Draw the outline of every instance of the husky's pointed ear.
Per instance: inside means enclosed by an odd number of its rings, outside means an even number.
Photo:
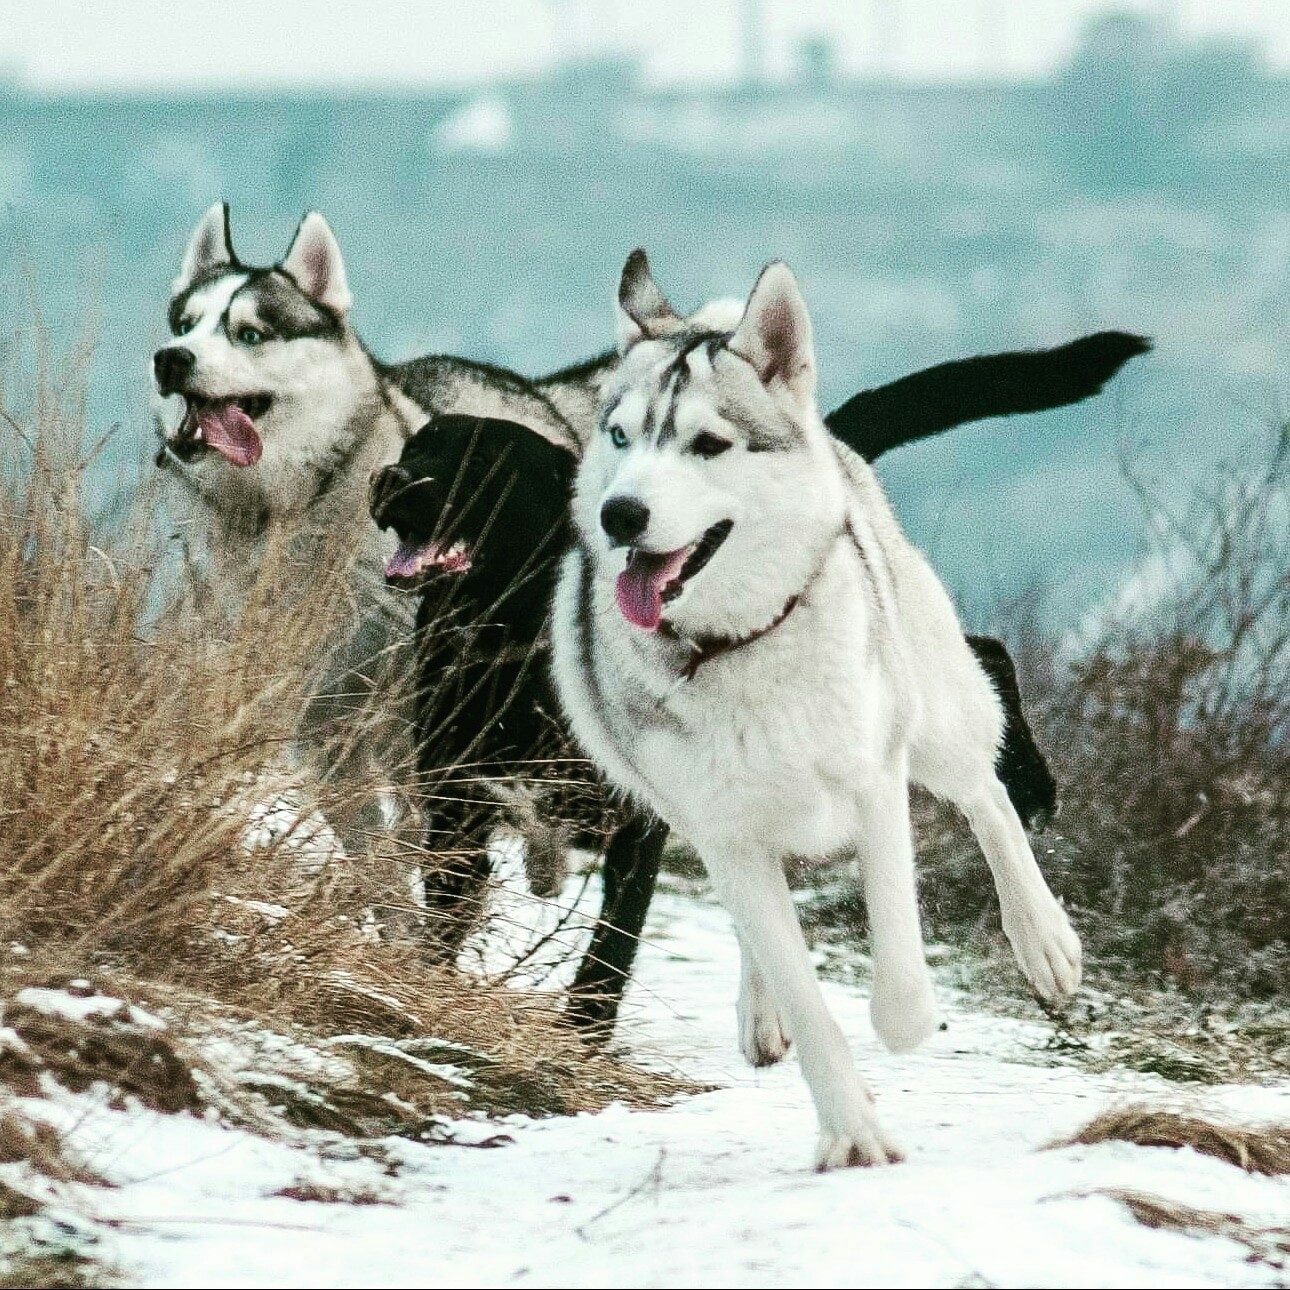
[[[309,212],[302,219],[281,267],[310,299],[338,316],[344,316],[351,307],[352,299],[347,283],[347,277],[339,245],[325,218],[317,212]]]
[[[217,202],[207,210],[194,230],[184,255],[179,274],[172,284],[172,293],[177,295],[186,290],[201,277],[222,266],[235,264],[236,260],[232,247],[229,226],[229,208],[227,202]]]
[[[641,339],[659,336],[675,329],[681,320],[654,281],[646,252],[638,246],[628,257],[621,276],[617,299],[617,333],[619,353],[624,354]]]
[[[806,305],[794,276],[786,264],[777,261],[770,264],[761,273],[748,300],[743,317],[729,344],[729,348],[752,364],[766,387],[772,389],[782,384],[800,404],[814,400],[816,380],[812,325]]]

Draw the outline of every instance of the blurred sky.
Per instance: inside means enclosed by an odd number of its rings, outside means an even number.
[[[740,11],[761,8],[767,74],[778,75],[790,68],[801,39],[821,33],[835,37],[842,67],[929,78],[1041,74],[1069,51],[1082,20],[1099,9],[1136,8],[1171,14],[1186,29],[1252,34],[1262,38],[1272,64],[1290,68],[1290,0],[700,0],[429,0],[34,0],[0,0],[0,72],[49,89],[193,87],[228,89],[254,84],[419,85],[472,81],[542,69],[557,58],[613,49],[641,54],[651,80],[730,78],[741,64]]]

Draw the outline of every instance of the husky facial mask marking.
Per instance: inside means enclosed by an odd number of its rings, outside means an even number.
[[[221,462],[239,469],[259,466],[268,445],[286,459],[307,456],[293,431],[301,416],[290,405],[320,399],[327,372],[335,368],[335,349],[346,347],[345,317],[351,302],[339,246],[322,216],[312,213],[304,218],[282,264],[268,269],[250,268],[240,263],[231,244],[226,204],[212,205],[194,231],[173,287],[168,319],[173,338],[153,356],[153,376],[159,394],[183,398],[183,412],[164,438],[159,463],[175,462],[209,471]]]
[[[842,530],[843,496],[818,467],[828,441],[803,429],[814,415],[815,374],[809,318],[793,278],[782,264],[763,272],[738,323],[729,331],[679,331],[674,313],[653,284],[642,252],[629,260],[619,298],[620,368],[609,383],[598,435],[588,449],[587,467],[580,473],[575,508],[582,532],[625,552],[614,597],[621,613],[634,627],[691,639],[741,636],[764,629],[804,587],[825,552],[819,543],[805,542],[785,551],[778,534]],[[769,452],[777,456],[774,475],[762,470],[756,457]]]

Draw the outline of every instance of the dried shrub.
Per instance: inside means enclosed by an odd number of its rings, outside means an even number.
[[[1127,1189],[1106,1188],[1064,1195],[1074,1197],[1102,1196],[1122,1204],[1137,1222],[1150,1229],[1200,1237],[1218,1236],[1231,1240],[1245,1249],[1248,1262],[1265,1264],[1277,1270],[1283,1270],[1290,1255],[1290,1228],[1282,1226],[1258,1226],[1236,1214],[1194,1207],[1162,1197]]]
[[[114,1010],[81,1018],[68,1017],[24,1003],[22,993],[5,1007],[5,1022],[23,1042],[39,1066],[71,1091],[82,1091],[100,1082],[152,1109],[165,1112],[199,1111],[203,1104],[191,1071],[175,1051],[167,1031],[139,1022],[124,1001]]]
[[[372,1188],[347,1186],[339,1187],[303,1180],[274,1191],[273,1196],[309,1203],[340,1204],[361,1206],[390,1205],[395,1203],[392,1199]]]
[[[1050,1144],[1051,1148],[1119,1141],[1145,1146],[1191,1149],[1224,1161],[1252,1173],[1273,1176],[1290,1174],[1290,1125],[1241,1126],[1142,1105],[1130,1105],[1103,1112],[1072,1135]]]
[[[1070,910],[1086,946],[1087,976],[1119,993],[1126,984],[1164,985],[1218,999],[1284,999],[1290,992],[1290,663],[1290,430],[1261,435],[1239,459],[1212,472],[1205,487],[1176,508],[1164,483],[1143,481],[1129,464],[1125,469],[1150,523],[1151,548],[1117,601],[1089,619],[1077,633],[1058,638],[1042,624],[1033,600],[1016,608],[1010,637],[1028,713],[1061,785],[1062,815],[1034,845],[1051,885]],[[921,897],[928,928],[933,937],[992,951],[1000,945],[997,899],[982,875],[980,856],[953,810],[921,796],[914,803],[921,865]],[[846,898],[822,916],[864,927],[862,910]]]
[[[202,1038],[224,1026],[259,1026],[316,1043],[350,1033],[401,1043],[455,1042],[479,1057],[470,1106],[551,1110],[653,1100],[683,1085],[589,1052],[558,1024],[553,1002],[426,964],[407,868],[436,859],[378,826],[343,850],[326,820],[362,820],[364,806],[402,783],[367,767],[366,748],[397,725],[397,714],[368,709],[366,692],[397,676],[402,659],[376,658],[360,680],[364,694],[321,697],[338,645],[353,636],[354,612],[344,554],[326,540],[302,546],[275,533],[240,614],[219,625],[166,597],[148,487],[127,490],[134,502],[95,527],[86,517],[87,460],[75,359],[62,377],[47,362],[26,414],[14,412],[0,387],[0,801],[7,857],[0,879],[0,996],[10,999],[24,986],[87,976],[113,996],[163,1009],[171,1030],[160,1039],[131,1032],[129,1023],[77,1027],[11,1007],[7,1022],[26,1048],[0,1046],[0,1078],[22,1092],[45,1072],[76,1088],[97,1079],[161,1108],[191,1106],[214,1088],[228,1113],[271,1130],[276,1122],[248,1105],[269,1098],[204,1065]],[[459,1090],[400,1059],[367,1055],[349,1061],[345,1076],[301,1083],[319,1116],[347,1132],[389,1132],[462,1107]],[[325,758],[294,757],[305,724],[317,743],[334,734]]]
[[[37,1174],[61,1182],[72,1182],[98,1186],[108,1185],[103,1177],[80,1160],[68,1146],[63,1135],[50,1124],[30,1118],[12,1105],[0,1111],[0,1163],[8,1164],[26,1162]]]

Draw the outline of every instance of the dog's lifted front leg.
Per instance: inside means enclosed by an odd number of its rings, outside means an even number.
[[[701,853],[719,898],[732,917],[741,943],[751,955],[799,1049],[801,1067],[816,1106],[820,1129],[815,1161],[817,1170],[852,1165],[887,1164],[903,1157],[878,1122],[869,1091],[858,1074],[843,1034],[824,1003],[779,858],[751,851],[701,847]]]
[[[1082,976],[1082,952],[1080,942],[1066,914],[1050,890],[1035,859],[1023,827],[1002,783],[995,778],[972,795],[964,794],[958,804],[964,812],[992,871],[1001,906],[1002,924],[1021,970],[1039,995],[1046,1001],[1057,1002],[1074,992]]]
[[[909,807],[909,790],[906,759],[902,753],[893,767],[875,772],[861,803],[863,833],[859,841],[858,854],[869,921],[873,968],[871,1016],[878,1037],[893,1053],[912,1050],[943,1024],[928,971],[919,917]]]

